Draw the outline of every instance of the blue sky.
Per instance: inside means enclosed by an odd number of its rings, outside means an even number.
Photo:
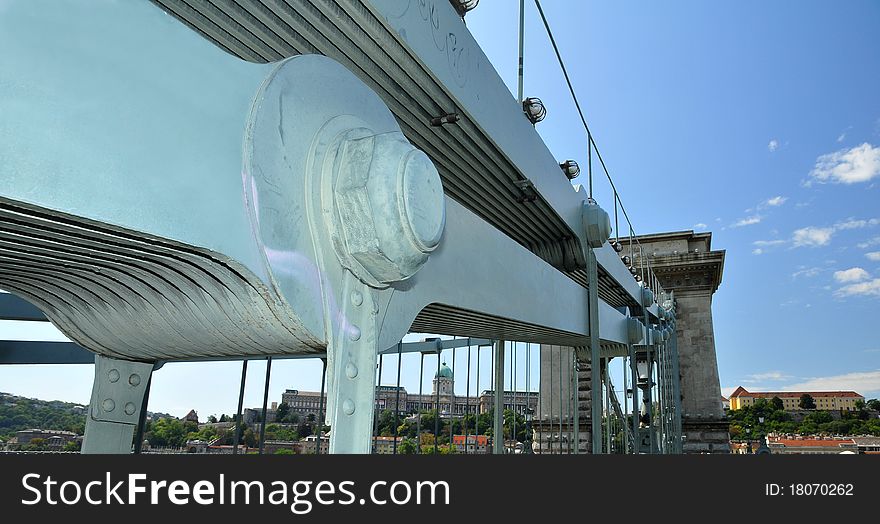
[[[853,389],[869,397],[880,397],[880,341],[874,321],[880,301],[880,204],[880,4],[868,1],[834,2],[568,2],[544,0],[545,9],[596,140],[614,178],[637,233],[692,229],[713,232],[713,248],[727,250],[723,281],[713,301],[719,370],[723,389]],[[532,1],[527,2],[525,95],[542,97],[549,115],[537,128],[559,159],[574,158],[586,167],[585,137]],[[239,363],[170,364],[155,375],[150,409],[182,415],[194,407],[203,415],[234,411],[238,393]],[[516,89],[517,3],[485,0],[467,18],[467,24],[513,93]],[[0,368],[0,391],[86,403],[91,385],[90,366]],[[270,398],[278,400],[284,388],[318,389],[318,366],[315,362],[289,361],[275,363]],[[50,328],[0,323],[3,338],[54,338]],[[259,405],[262,395],[263,363],[251,364],[245,405]],[[418,358],[404,359],[404,384],[410,392],[418,389]],[[611,205],[606,186],[596,180],[599,204]],[[481,388],[488,387],[488,352],[484,352]],[[386,359],[386,383],[395,364]],[[464,380],[457,380],[456,389],[464,393]],[[519,387],[525,380],[520,359]]]

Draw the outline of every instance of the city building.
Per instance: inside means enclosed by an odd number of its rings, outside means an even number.
[[[778,396],[783,401],[783,410],[788,411],[796,411],[801,409],[799,403],[802,395],[807,394],[813,397],[817,410],[855,410],[855,405],[858,400],[864,402],[865,398],[861,395],[853,391],[820,391],[806,392],[802,391],[794,392],[750,392],[741,386],[730,395],[730,409],[734,410],[753,405],[758,398],[764,398],[769,401]]]
[[[767,440],[767,444],[772,454],[839,454],[847,452],[854,454],[859,452],[859,448],[857,444],[852,438],[829,437],[793,436],[768,436]]]
[[[457,453],[487,454],[491,453],[491,441],[488,436],[484,435],[461,435],[453,435],[453,445]],[[465,449],[465,442],[467,442],[467,449]]]
[[[315,454],[315,451],[318,447],[318,439],[316,435],[311,435],[304,438],[299,441],[300,447],[300,452],[303,454]],[[320,440],[320,454],[325,454],[329,453],[329,447],[330,433],[328,432],[322,436]]]
[[[373,454],[394,454],[394,444],[396,438],[398,447],[405,437],[381,436],[373,437]]]
[[[403,386],[379,385],[376,389],[376,409],[394,411],[398,405],[400,413],[413,413],[422,412],[438,408],[441,417],[459,418],[468,413],[490,413],[494,407],[494,390],[483,390],[479,397],[455,395],[453,371],[443,362],[439,370],[434,374],[432,392],[428,394],[409,393]],[[288,389],[282,395],[282,402],[288,404],[290,411],[304,417],[311,415],[317,417],[321,404],[320,392],[316,392]],[[504,391],[504,409],[514,410],[521,415],[526,415],[529,409],[534,413],[537,405],[538,391]],[[326,393],[323,400],[326,407]],[[267,416],[270,421],[274,419]]]
[[[880,455],[880,437],[861,436],[863,437],[853,437],[853,440],[856,444],[858,448],[859,454],[867,454]]]
[[[16,449],[21,446],[31,444],[34,439],[41,439],[48,449],[53,450],[58,450],[62,448],[69,442],[75,441],[79,438],[76,433],[68,431],[60,430],[27,429],[16,432],[15,436],[10,439],[7,445],[10,449]]]

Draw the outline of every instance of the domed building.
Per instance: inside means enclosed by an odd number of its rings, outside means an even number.
[[[376,389],[376,410],[394,410],[397,405],[402,414],[411,414],[437,409],[443,418],[457,418],[469,413],[478,414],[490,411],[494,408],[494,391],[486,388],[479,392],[472,389],[470,397],[455,394],[453,370],[445,362],[441,362],[439,369],[434,374],[432,392],[410,393],[403,386],[379,385]],[[304,417],[310,414],[317,415],[320,404],[319,393],[294,390],[289,389],[282,395],[282,402],[289,404],[290,411]],[[523,414],[530,410],[534,413],[537,406],[538,392],[519,391],[504,391],[504,408]],[[326,407],[326,393],[324,403]]]
[[[439,370],[435,374],[433,381],[433,389],[432,393],[435,395],[439,392],[441,397],[454,395],[454,378],[452,370],[451,370],[444,361]]]

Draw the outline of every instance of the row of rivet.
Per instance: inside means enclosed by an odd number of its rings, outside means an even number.
[[[105,412],[111,412],[115,409],[116,405],[114,400],[107,398],[102,403],[102,407]],[[108,379],[110,383],[114,383],[118,382],[120,378],[120,374],[118,370],[114,368],[108,372]],[[142,378],[137,374],[130,374],[128,381],[130,386],[135,387],[139,386]],[[135,404],[129,401],[124,407],[124,412],[130,416],[134,414],[136,410]]]

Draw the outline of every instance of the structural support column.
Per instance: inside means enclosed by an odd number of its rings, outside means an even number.
[[[503,427],[504,363],[504,356],[505,340],[500,340],[495,342],[494,377],[494,416],[493,439],[493,454],[505,454]]]
[[[378,351],[378,334],[376,324],[377,307],[374,302],[371,290],[346,273],[340,302],[343,306],[341,317],[347,320],[338,324],[328,349],[328,372],[332,378],[328,394],[328,413],[332,429],[330,443],[330,454],[370,454],[372,445],[372,435],[377,373],[376,362]]]
[[[591,426],[592,454],[602,454],[602,408],[600,356],[598,301],[598,270],[596,257],[592,249],[587,249],[589,283],[588,292],[589,335],[591,355]]]
[[[82,449],[82,454],[131,454],[134,433],[144,406],[144,398],[153,368],[153,363],[127,361],[96,355],[95,360],[95,378],[86,422],[85,433]]]
[[[674,358],[673,381],[680,389],[672,401],[680,406],[684,453],[729,453],[729,425],[722,408],[712,316],[712,296],[721,283],[725,256],[725,251],[711,250],[711,233],[696,233],[688,231],[641,236],[637,238],[646,255],[650,254],[652,268],[663,288],[674,296],[675,312],[674,350],[678,358]]]

